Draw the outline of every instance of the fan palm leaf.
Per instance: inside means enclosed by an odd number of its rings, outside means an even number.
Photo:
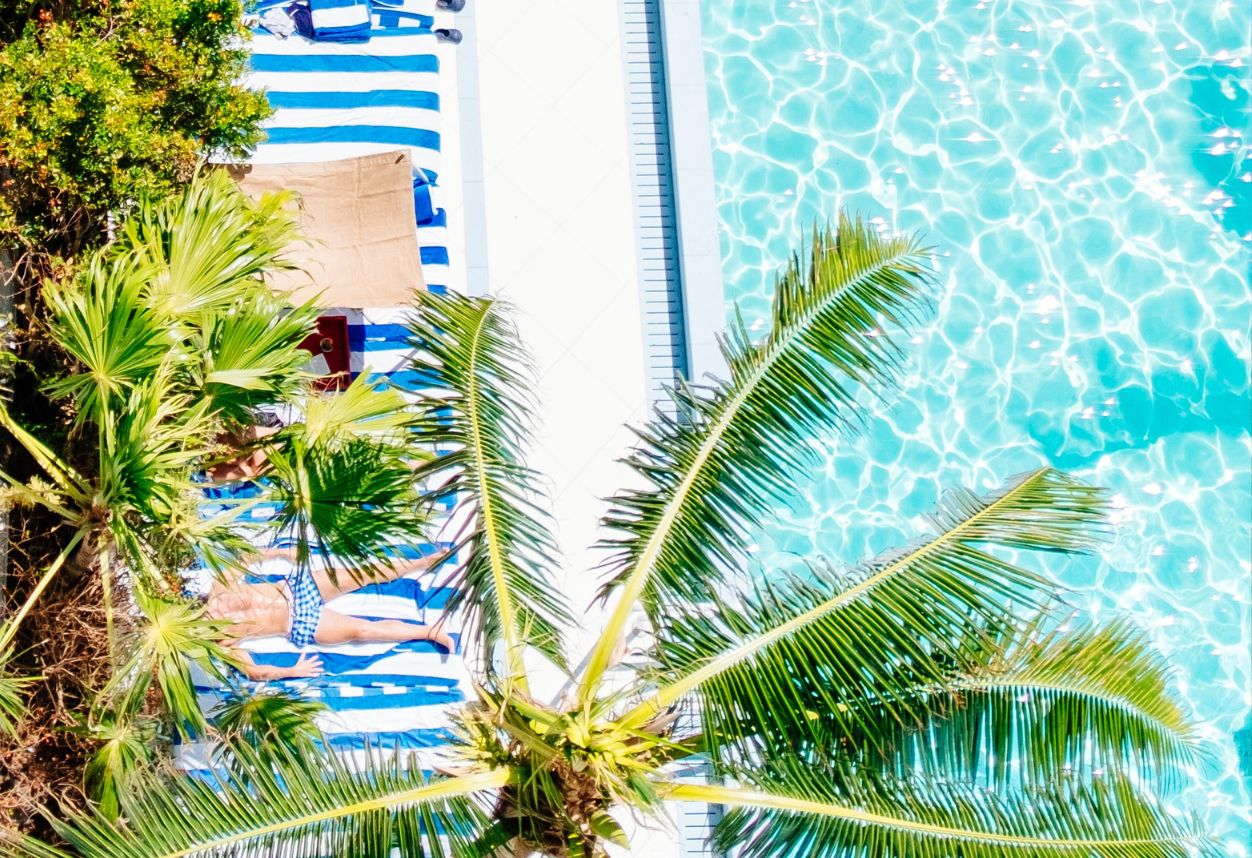
[[[204,313],[225,313],[240,299],[241,290],[251,286],[259,290],[263,273],[287,266],[282,255],[296,238],[295,221],[287,210],[294,200],[290,194],[270,194],[253,203],[238,189],[225,170],[209,170],[194,178],[183,193],[160,201],[145,201],[139,205],[110,252],[114,255],[139,259],[154,268],[154,275],[143,280],[147,303],[167,318],[187,320]],[[267,295],[268,289],[255,294]]]
[[[314,328],[317,311],[316,305],[306,304],[295,307],[273,295],[258,294],[254,299],[239,302],[227,313],[202,315],[200,323],[191,330],[189,352],[196,358],[199,392],[226,422],[241,425],[250,424],[254,418],[253,409],[262,404],[295,399],[304,389],[309,377],[304,368],[309,358],[308,353],[295,348]]]
[[[813,435],[861,422],[865,411],[857,396],[867,384],[885,385],[891,378],[899,354],[889,333],[912,319],[923,304],[930,279],[926,252],[910,237],[881,238],[866,224],[841,217],[836,230],[815,231],[807,259],[794,258],[776,282],[772,328],[762,342],[753,342],[742,323],[723,338],[722,349],[731,377],[708,388],[682,386],[674,392],[676,415],[657,414],[629,462],[652,486],[618,495],[604,523],[626,535],[606,543],[619,549],[602,593],[622,592],[583,675],[579,699],[589,701],[624,631],[630,613],[640,599],[655,627],[664,626],[666,603],[689,604],[713,598],[726,568],[740,565],[746,529],[790,491],[793,475],[811,463],[814,453],[807,442]]]
[[[95,255],[79,278],[64,286],[49,284],[43,294],[52,313],[51,332],[58,344],[82,367],[82,371],[71,373],[47,386],[52,395],[73,400],[76,424],[108,422],[115,399],[125,398],[132,386],[151,375],[161,366],[178,337],[164,317],[147,306],[143,293],[143,284],[155,271],[131,255]]]
[[[524,684],[523,648],[529,644],[562,664],[560,629],[574,621],[552,576],[555,550],[545,511],[536,505],[538,477],[524,464],[523,451],[528,440],[530,411],[526,377],[528,361],[501,303],[461,296],[423,293],[411,325],[416,367],[429,381],[420,401],[419,437],[441,452],[420,474],[433,486],[432,501],[458,497],[467,524],[455,537],[458,545],[468,548],[455,608],[464,607],[471,621],[481,628],[484,654],[489,656],[497,642],[504,644],[508,674]]]
[[[318,394],[310,395],[300,403],[303,411],[300,430],[309,446],[332,445],[354,438],[393,445],[405,456],[428,457],[428,452],[415,445],[408,436],[414,416],[402,395],[396,389],[370,382],[364,374],[354,379],[346,388],[332,395]]]
[[[37,681],[38,677],[17,675],[9,671],[7,666],[12,654],[0,645],[0,734],[16,735],[16,726],[23,719],[26,709],[26,695],[32,684]]]
[[[297,563],[307,567],[313,550],[359,579],[384,561],[394,545],[424,542],[426,519],[410,466],[393,446],[359,438],[336,444],[307,445],[298,423],[279,432],[281,443],[268,449],[270,496],[280,504],[273,524],[278,537],[293,540],[297,547]]]

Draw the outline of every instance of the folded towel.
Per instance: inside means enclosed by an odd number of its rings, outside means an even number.
[[[271,8],[260,17],[259,22],[262,27],[279,38],[286,38],[296,31],[296,25],[289,14],[283,8]]]
[[[303,26],[301,32],[316,41],[339,42],[364,42],[370,40],[371,12],[368,0],[309,0],[308,11],[308,22],[311,32],[305,34]],[[299,26],[301,16],[295,16]]]
[[[436,218],[436,214],[431,199],[430,188],[433,183],[421,169],[417,167],[413,181],[415,213],[417,226],[424,226],[433,224]]]

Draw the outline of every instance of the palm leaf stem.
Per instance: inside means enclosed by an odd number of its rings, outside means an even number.
[[[862,825],[877,826],[950,840],[983,843],[1019,849],[1054,849],[1060,851],[1071,851],[1077,849],[1125,849],[1131,847],[1150,847],[1170,844],[1174,840],[1161,838],[1118,839],[1048,839],[1016,834],[1006,834],[933,824],[870,812],[847,806],[825,802],[808,800],[755,790],[704,784],[664,783],[656,786],[668,800],[702,802],[726,806],[768,809],[842,819]]]
[[[0,652],[4,651],[14,638],[20,625],[35,603],[39,598],[84,537],[84,532],[80,530],[73,535],[67,544],[46,570],[17,613],[4,624],[3,629],[0,633]]]
[[[466,400],[469,426],[472,434],[471,454],[474,458],[474,473],[480,497],[479,516],[488,547],[488,558],[491,566],[495,592],[497,598],[510,678],[522,693],[528,692],[523,649],[520,643],[516,617],[504,567],[503,554],[495,519],[491,488],[487,482],[488,466],[483,457],[485,450],[482,437],[480,403],[481,394],[478,367],[481,339],[495,305],[481,315],[474,330],[470,348],[469,383]]]
[[[707,681],[717,676],[778,640],[861,596],[880,582],[915,564],[919,559],[960,542],[962,537],[982,521],[992,517],[998,508],[1010,502],[1021,492],[1030,490],[1035,482],[1050,472],[1051,468],[1041,468],[1020,481],[1015,487],[989,503],[978,512],[910,551],[903,554],[854,586],[809,610],[724,652],[697,669],[656,690],[652,697],[639,703],[618,720],[623,727],[637,728]]]
[[[0,425],[12,434],[56,484],[59,489],[83,506],[88,505],[90,493],[85,480],[70,466],[15,421],[4,404],[0,401]]]

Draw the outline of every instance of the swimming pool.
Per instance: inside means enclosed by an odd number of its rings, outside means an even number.
[[[1182,800],[1199,811],[1231,857],[1252,853],[1251,657],[1252,613],[1252,401],[1249,397],[1250,264],[1252,260],[1252,179],[1248,3],[1171,0],[1026,0],[921,4],[898,0],[748,0],[703,3],[703,27],[725,282],[754,328],[764,328],[771,277],[806,225],[841,206],[869,217],[884,230],[922,230],[936,249],[944,292],[933,323],[913,337],[913,368],[895,404],[862,436],[828,450],[826,465],[758,540],[766,568],[817,552],[853,561],[895,543],[947,484],[991,487],[1007,476],[1047,461],[1112,489],[1116,534],[1097,560],[1055,565],[1078,609],[1099,614],[1130,612],[1178,667],[1180,688],[1199,717],[1213,755]]]

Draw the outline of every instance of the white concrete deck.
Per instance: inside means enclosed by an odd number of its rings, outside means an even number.
[[[596,562],[585,550],[596,538],[602,499],[624,484],[628,472],[614,461],[633,441],[624,424],[641,422],[646,415],[643,349],[634,250],[617,12],[614,3],[539,0],[526,3],[479,3],[477,14],[489,280],[491,292],[515,304],[522,334],[535,358],[540,421],[532,464],[550,476],[559,539],[571,569],[581,573]],[[582,605],[595,589],[593,574],[574,574],[568,591],[575,605]]]
[[[566,590],[578,614],[595,591],[597,576],[592,570],[602,556],[588,550],[598,536],[598,519],[606,507],[602,500],[631,481],[630,471],[616,461],[634,441],[625,424],[641,424],[647,415],[642,324],[636,276],[618,4],[577,0],[536,0],[524,3],[479,0],[476,16],[490,292],[516,305],[519,328],[536,361],[539,418],[531,464],[549,476],[558,539],[569,571]],[[633,831],[631,854],[662,858],[680,855],[676,840],[667,831]],[[597,614],[585,617],[588,640],[598,631]]]

